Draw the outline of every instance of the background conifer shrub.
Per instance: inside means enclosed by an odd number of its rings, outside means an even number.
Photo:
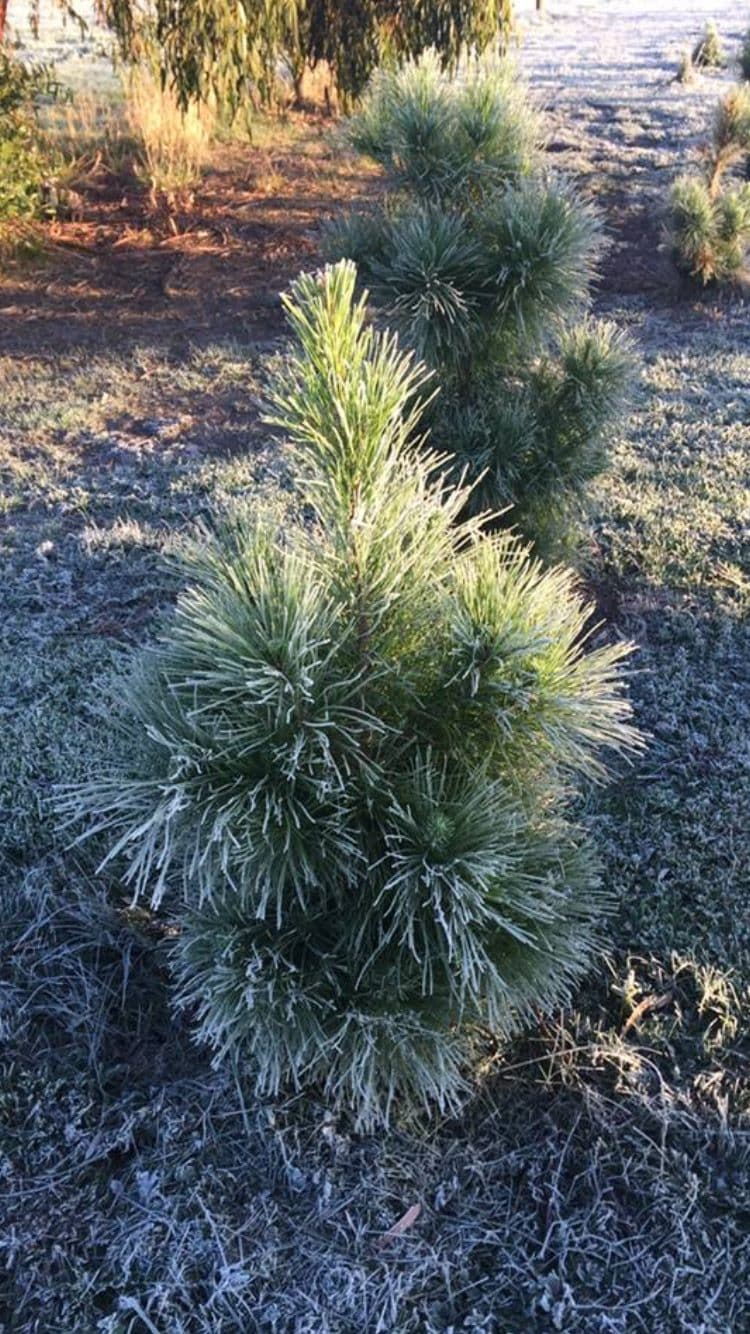
[[[691,84],[695,82],[696,78],[696,67],[691,49],[688,47],[681,54],[677,72],[675,76],[676,81],[683,84]]]
[[[548,556],[567,535],[590,480],[607,463],[604,441],[623,411],[633,364],[632,346],[615,328],[584,319],[600,243],[598,218],[565,181],[551,176],[544,167],[539,119],[506,62],[471,61],[452,79],[431,54],[398,70],[380,70],[347,128],[348,143],[383,165],[390,189],[383,205],[334,224],[329,235],[329,254],[355,259],[384,318],[438,375],[442,390],[429,415],[432,444],[454,456],[454,477],[482,483],[470,492],[469,509],[507,510],[507,517]]]
[[[742,163],[750,152],[750,88],[743,83],[731,88],[721,100],[715,112],[709,156],[709,183],[713,191],[717,190],[725,173],[737,164]]]
[[[715,22],[711,20],[707,22],[703,35],[698,41],[692,51],[692,60],[695,65],[706,68],[722,68],[726,63],[722,40]]]
[[[435,457],[413,451],[427,373],[392,336],[366,326],[364,301],[355,302],[356,268],[347,262],[296,282],[286,307],[298,343],[273,393],[273,419],[291,439],[303,500],[315,522],[281,532],[275,520],[235,512],[188,559],[189,583],[161,640],[115,686],[121,730],[119,757],[69,803],[109,845],[132,890],[174,918],[177,995],[218,1060],[230,1055],[246,1069],[259,1097],[314,1086],[364,1128],[388,1120],[395,1109],[455,1108],[470,1086],[474,1058],[488,1038],[506,1037],[541,1009],[562,1001],[592,959],[604,895],[590,846],[570,818],[569,791],[576,778],[606,775],[606,753],[636,746],[620,670],[626,645],[585,646],[591,613],[566,569],[545,570],[506,532],[482,535],[475,520],[458,521],[467,497],[435,480]]]
[[[745,273],[750,234],[750,184],[731,177],[732,170],[744,163],[750,150],[750,86],[742,84],[731,88],[718,105],[713,124],[711,140],[704,155],[705,169],[702,175],[686,175],[676,180],[671,193],[670,235],[675,262],[680,270],[703,285],[735,281]]]

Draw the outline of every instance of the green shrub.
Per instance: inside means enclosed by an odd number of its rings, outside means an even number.
[[[591,850],[567,811],[571,779],[605,774],[602,747],[628,751],[635,743],[618,667],[628,648],[618,644],[584,650],[591,612],[565,569],[543,570],[507,532],[483,537],[475,521],[457,522],[465,497],[435,480],[434,459],[413,453],[425,372],[390,334],[377,334],[365,325],[364,303],[354,304],[355,266],[344,262],[320,276],[299,278],[286,305],[299,344],[273,394],[273,419],[291,437],[307,521],[292,532],[268,518],[235,514],[189,556],[190,583],[163,638],[113,690],[121,720],[120,761],[70,802],[125,860],[126,883],[173,913],[180,1003],[196,1015],[199,1037],[246,1069],[259,1097],[313,1085],[366,1126],[388,1120],[394,1109],[455,1108],[470,1083],[473,1060],[487,1038],[507,1036],[542,1008],[562,1001],[590,961],[603,902]]]
[[[744,272],[750,236],[750,184],[726,185],[726,173],[745,158],[750,149],[750,88],[740,85],[729,90],[718,106],[714,120],[712,138],[706,157],[706,176],[684,176],[672,188],[670,228],[673,250],[678,268],[704,285],[733,281]]]
[[[42,143],[37,118],[37,107],[43,97],[56,95],[56,86],[50,70],[43,66],[27,66],[12,57],[7,50],[0,46],[0,249],[5,249],[16,236],[23,236],[25,224],[44,212],[44,187],[51,170],[50,158]]]
[[[452,202],[459,194],[481,192],[487,184],[502,184],[530,173],[534,165],[542,132],[539,119],[508,64],[494,60],[474,60],[465,65],[458,80],[449,77],[435,53],[429,51],[418,60],[404,64],[399,69],[385,68],[375,72],[358,112],[347,121],[346,139],[359,151],[386,168],[394,185],[425,201]]]
[[[503,62],[472,62],[452,81],[429,55],[397,71],[380,71],[348,129],[349,142],[384,166],[391,190],[382,207],[338,221],[329,233],[329,254],[353,258],[386,320],[438,376],[442,391],[429,416],[432,444],[450,455],[476,486],[468,499],[471,511],[508,509],[507,518],[548,555],[565,535],[590,479],[607,462],[603,441],[623,407],[633,359],[627,341],[610,328],[583,322],[579,338],[575,332],[587,304],[600,241],[598,218],[566,182],[546,177],[539,148],[540,127],[526,95]],[[558,421],[553,407],[564,402],[564,421]]]
[[[693,49],[692,56],[693,63],[697,66],[708,68],[721,68],[726,64],[722,41],[716,25],[714,21],[709,21],[706,25],[705,32]]]

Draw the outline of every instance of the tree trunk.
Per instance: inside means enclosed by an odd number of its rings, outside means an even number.
[[[6,22],[8,5],[8,0],[0,0],[0,43],[1,45],[5,37]]]

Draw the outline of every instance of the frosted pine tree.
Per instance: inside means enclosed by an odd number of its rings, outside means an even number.
[[[447,489],[434,456],[414,443],[427,390],[426,371],[389,333],[374,333],[355,294],[355,266],[345,261],[317,276],[300,277],[286,303],[297,346],[273,392],[273,417],[290,440],[301,496],[314,520],[289,531],[271,517],[235,514],[189,557],[187,586],[157,645],[141,654],[115,688],[121,729],[120,759],[74,798],[134,892],[173,920],[176,992],[219,1061],[231,1053],[262,1097],[312,1086],[364,1128],[386,1121],[397,1111],[456,1108],[471,1086],[475,1061],[487,1039],[509,1036],[544,1008],[564,1001],[592,959],[604,899],[591,849],[569,816],[569,792],[577,777],[604,777],[607,754],[635,746],[620,668],[626,646],[585,646],[591,611],[564,569],[544,570],[506,531],[483,536],[475,519],[458,520],[468,495]]]

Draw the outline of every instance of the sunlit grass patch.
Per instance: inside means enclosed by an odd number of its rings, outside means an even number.
[[[658,354],[645,371],[643,388],[627,438],[618,445],[615,466],[598,487],[597,537],[608,574],[616,579],[633,578],[677,588],[707,591],[720,598],[742,589],[728,587],[727,566],[748,570],[748,532],[750,528],[750,416],[744,387],[750,378],[750,351],[744,350],[739,335],[741,316],[727,331],[697,330],[687,346]]]

